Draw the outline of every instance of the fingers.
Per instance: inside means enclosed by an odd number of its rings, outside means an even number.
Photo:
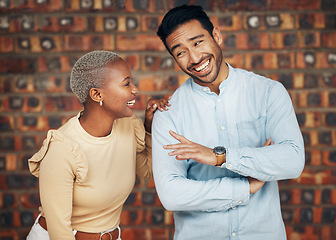
[[[268,138],[264,144],[264,148],[266,146],[274,145],[274,142],[272,142],[271,138]]]
[[[151,110],[153,113],[157,108],[160,111],[167,111],[169,106],[171,106],[170,102],[169,104],[170,97],[167,99],[150,99],[147,104],[146,110]]]
[[[186,138],[181,135],[178,134],[171,130],[169,130],[170,135],[174,137],[174,138],[182,143],[193,143],[190,141]]]

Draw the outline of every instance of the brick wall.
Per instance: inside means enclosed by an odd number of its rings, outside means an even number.
[[[37,179],[30,174],[27,168],[27,160],[40,146],[48,129],[59,127],[80,110],[81,106],[69,89],[69,72],[76,59],[90,50],[99,49],[113,50],[126,59],[132,69],[139,92],[136,112],[141,116],[148,97],[161,97],[171,94],[186,78],[163,47],[155,32],[164,13],[169,9],[182,3],[199,4],[205,8],[213,21],[222,31],[224,38],[223,48],[225,57],[233,66],[248,69],[282,82],[290,93],[305,140],[306,152],[306,166],[302,175],[297,179],[279,183],[283,214],[289,240],[317,239],[330,240],[336,237],[336,39],[336,0],[330,0],[170,0],[0,0],[0,177],[0,240],[24,239],[36,216],[39,203]],[[156,195],[154,183],[138,179],[134,190],[127,201],[122,216],[121,224],[125,239],[172,239],[173,227],[172,213],[163,210]]]

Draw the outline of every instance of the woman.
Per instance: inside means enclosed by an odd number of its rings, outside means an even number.
[[[83,111],[71,119],[59,129],[49,131],[41,149],[29,161],[29,168],[33,175],[39,177],[39,185],[41,204],[41,212],[27,238],[36,240],[43,239],[93,239],[120,239],[120,230],[119,226],[121,210],[135,183],[136,172],[140,177],[152,178],[151,145],[151,122],[156,109],[163,111],[170,105],[167,100],[148,100],[145,116],[145,127],[140,119],[133,114],[136,95],[138,90],[133,84],[130,70],[126,62],[113,52],[100,50],[87,53],[76,62],[71,73],[70,85],[72,90],[84,107]]]

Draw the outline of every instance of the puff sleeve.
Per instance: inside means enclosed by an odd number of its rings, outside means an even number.
[[[80,183],[85,179],[88,167],[87,161],[84,154],[75,143],[65,138],[62,133],[55,130],[48,131],[47,137],[44,141],[42,147],[32,158],[28,160],[29,168],[32,174],[39,178],[39,184],[40,196],[43,213],[47,220],[47,226],[50,239],[60,239],[58,238],[75,240],[71,225],[73,190],[74,182]]]
[[[141,119],[134,115],[132,117],[132,123],[133,125],[136,144],[136,169],[137,173],[140,177],[144,177],[148,179],[152,179],[152,147],[151,134],[145,131],[145,129],[143,123]]]

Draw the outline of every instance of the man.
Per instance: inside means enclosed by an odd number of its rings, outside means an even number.
[[[165,16],[158,30],[158,35],[181,69],[191,77],[172,95],[170,111],[155,113],[152,130],[153,146],[153,166],[155,183],[160,200],[165,208],[174,212],[175,228],[175,239],[203,239],[278,240],[287,239],[281,213],[277,180],[297,178],[302,172],[304,165],[304,144],[289,95],[280,83],[241,69],[234,68],[225,62],[220,47],[223,41],[221,33],[218,28],[214,28],[208,17],[201,7],[184,5],[170,10]]]

